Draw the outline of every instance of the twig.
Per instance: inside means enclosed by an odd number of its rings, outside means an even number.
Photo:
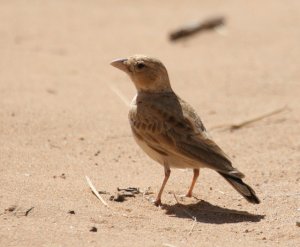
[[[194,222],[189,232],[188,233],[189,237],[191,235],[197,222],[197,220],[195,216],[194,218]]]
[[[27,216],[28,216],[28,215],[30,212],[31,211],[35,208],[33,207],[29,208],[29,209],[25,211],[24,215]]]
[[[219,129],[222,131],[224,131],[228,130],[233,131],[241,128],[268,117],[272,116],[276,114],[278,114],[288,109],[287,105],[286,107],[285,105],[283,108],[277,109],[273,111],[259,116],[242,122],[238,124],[225,124],[212,127],[210,130],[214,130]]]
[[[182,208],[184,212],[194,220],[196,217],[194,216],[186,210],[183,208]],[[181,206],[183,205],[183,204],[179,202],[175,194],[173,192],[173,195],[177,203]]]
[[[189,24],[178,29],[170,33],[169,38],[172,41],[178,40],[178,39],[186,37],[194,34],[201,31],[206,30],[210,30],[217,27],[221,25],[224,25],[225,21],[224,17],[220,16],[222,17],[212,17],[195,23]]]
[[[186,210],[183,208],[182,208],[185,213],[192,218],[193,222],[193,224],[189,232],[188,233],[189,237],[191,235],[196,223],[197,223],[197,219],[196,216],[194,216]],[[173,195],[177,203],[182,207],[183,204],[180,203],[177,198],[175,194],[173,192]]]
[[[101,202],[107,207],[109,207],[109,206],[100,195],[92,183],[88,176],[86,176],[86,178],[87,182],[90,187],[92,191]]]
[[[124,102],[127,107],[131,106],[130,105],[130,102],[129,101],[119,89],[112,85],[107,85],[111,90],[112,91],[123,101],[123,104]]]

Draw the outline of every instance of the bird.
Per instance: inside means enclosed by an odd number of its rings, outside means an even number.
[[[217,172],[240,194],[249,202],[255,204],[261,203],[255,192],[249,185],[243,182],[245,175],[233,166],[229,157],[214,141],[205,127],[202,121],[194,109],[174,92],[171,86],[167,70],[163,63],[158,59],[150,56],[142,55],[134,55],[126,58],[115,59],[111,63],[111,65],[125,72],[131,79],[136,89],[137,93],[131,102],[128,116],[133,136],[136,142],[147,155],[164,167],[164,178],[154,203],[157,207],[162,205],[162,195],[171,173],[171,168],[189,169],[193,169],[193,178],[186,196],[192,197],[194,188],[201,168],[208,168]]]

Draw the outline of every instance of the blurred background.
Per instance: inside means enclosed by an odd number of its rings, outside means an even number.
[[[300,241],[295,222],[299,220],[300,104],[300,47],[300,2],[296,0],[280,1],[195,0],[187,1],[138,1],[54,0],[50,1],[0,0],[0,170],[1,174],[0,187],[0,245],[12,243],[19,246],[44,246],[95,245],[100,241],[110,246],[160,246],[167,243],[177,246],[197,246],[200,240],[204,247],[212,243],[232,246],[246,240],[249,246],[284,243],[294,247]],[[255,189],[263,202],[258,208],[247,204],[218,176],[205,170],[201,175],[196,188],[199,198],[211,204],[266,216],[263,221],[211,214],[205,216],[199,207],[196,211],[198,222],[189,236],[192,223],[190,217],[168,217],[164,211],[153,207],[148,201],[135,199],[123,204],[111,204],[120,214],[116,215],[102,206],[89,191],[84,176],[89,175],[99,190],[113,191],[120,186],[152,187],[155,194],[163,177],[163,169],[146,157],[133,141],[127,118],[128,108],[121,98],[130,101],[136,90],[127,76],[110,66],[110,60],[134,54],[144,54],[158,57],[167,67],[173,87],[177,94],[192,104],[209,130],[218,125],[239,123],[287,106],[288,110],[236,131],[212,131],[215,140],[233,159],[239,169],[248,175],[246,179]],[[169,39],[170,33],[195,22],[206,20],[213,16],[225,17],[224,25],[173,41]],[[184,194],[192,176],[190,171],[174,171],[166,189],[165,202],[170,205],[177,204],[169,191],[179,194]],[[88,232],[91,226],[98,226],[98,235]],[[19,214],[6,210],[16,204]],[[30,207],[35,207],[28,216],[20,216]],[[72,218],[66,213],[72,209],[77,215]],[[211,231],[220,233],[212,236]],[[226,220],[217,221],[221,216]]]

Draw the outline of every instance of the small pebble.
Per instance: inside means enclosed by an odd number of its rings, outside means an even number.
[[[90,230],[90,232],[97,232],[97,228],[96,227],[92,227]]]
[[[124,202],[125,200],[125,196],[120,194],[116,194],[115,196],[111,196],[110,199],[112,201],[120,202]]]
[[[4,210],[10,212],[16,211],[14,210],[18,207],[14,205],[12,206],[11,206],[8,208]]]

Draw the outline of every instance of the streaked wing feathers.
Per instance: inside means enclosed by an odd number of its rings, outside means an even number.
[[[172,107],[168,111],[168,106],[163,100],[155,101],[143,101],[139,109],[144,112],[134,119],[135,123],[132,124],[133,130],[137,135],[142,137],[145,142],[153,149],[164,154],[173,154],[183,158],[185,160],[192,160],[195,164],[198,160],[201,164],[205,163],[209,168],[226,173],[227,173],[240,178],[244,176],[244,175],[231,166],[231,162],[229,159],[216,143],[211,139],[205,129],[205,128],[200,119],[191,107],[187,103],[180,99],[174,97],[177,102],[173,102]],[[159,128],[152,128],[152,126],[157,126],[159,122]],[[144,118],[141,116],[151,116],[151,118]],[[148,111],[148,114],[144,114]]]

